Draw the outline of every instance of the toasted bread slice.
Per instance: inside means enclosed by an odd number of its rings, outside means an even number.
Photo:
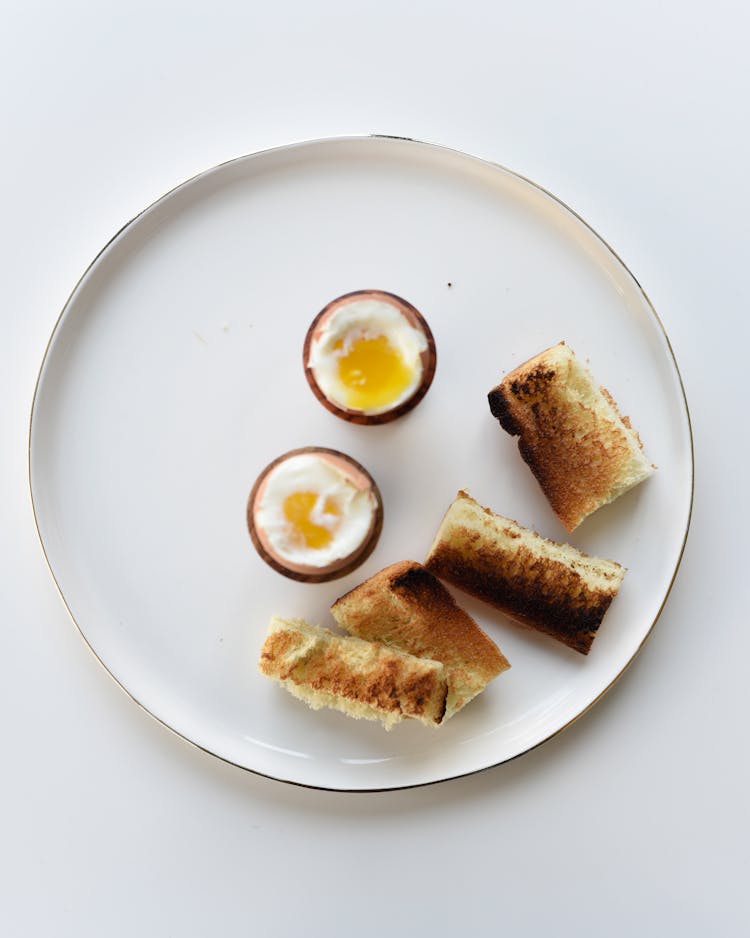
[[[411,561],[401,561],[385,568],[337,600],[331,608],[334,618],[347,631],[363,639],[380,642],[419,657],[441,661],[445,667],[448,683],[448,694],[445,716],[446,720],[485,688],[491,680],[510,666],[503,654],[470,616],[458,606],[451,595],[436,577],[419,564]]]
[[[380,720],[387,730],[405,718],[413,718],[432,726],[440,725],[444,716],[448,689],[444,668],[440,662],[417,657],[354,637],[340,636],[326,629],[311,625],[300,619],[285,620],[275,616],[270,623],[259,661],[259,670],[266,676],[275,680],[314,709],[330,707],[357,719]]]
[[[625,569],[615,562],[586,555],[570,545],[553,542],[480,505],[465,492],[461,491],[444,517],[425,563],[434,574],[494,606],[518,622],[547,634],[583,654],[588,654],[602,620],[624,577]]]
[[[648,477],[654,468],[644,456],[641,441],[628,419],[621,416],[612,397],[606,389],[598,387],[589,371],[578,361],[570,348],[562,341],[514,369],[488,395],[490,410],[507,432],[519,436],[519,451],[534,474],[556,514],[568,531],[574,530],[589,514],[618,497]]]

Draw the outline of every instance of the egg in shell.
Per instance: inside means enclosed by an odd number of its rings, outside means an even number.
[[[320,401],[336,415],[356,423],[375,424],[390,421],[411,410],[426,394],[435,373],[436,357],[434,338],[424,318],[411,304],[394,294],[376,290],[364,290],[347,294],[329,303],[317,316],[308,331],[304,348],[304,365],[308,383]]]
[[[343,576],[361,563],[374,549],[382,527],[382,504],[378,488],[369,473],[353,459],[338,451],[316,447],[306,447],[285,454],[272,462],[258,477],[248,499],[247,518],[251,538],[261,557],[277,571],[291,578],[311,582],[321,582]]]

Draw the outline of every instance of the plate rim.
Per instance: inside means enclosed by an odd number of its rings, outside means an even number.
[[[605,238],[570,205],[539,183],[499,162],[472,154],[459,148],[406,136],[378,133],[331,136],[298,140],[241,154],[197,172],[169,189],[131,217],[107,240],[85,268],[68,295],[55,321],[44,349],[34,385],[28,420],[27,445],[27,482],[37,538],[48,570],[66,611],[86,646],[99,664],[119,688],[144,712],[178,738],[212,757],[243,771],[273,781],[311,790],[363,794],[406,790],[431,786],[482,773],[514,761],[550,741],[588,713],[627,671],[651,635],[672,591],[682,560],[691,524],[695,493],[695,450],[691,416],[683,380],[669,335],[653,303],[635,274]],[[79,288],[107,250],[141,217],[184,187],[231,164],[277,152],[317,145],[370,140],[374,139],[397,141],[454,155],[498,169],[523,182],[545,195],[576,219],[614,258],[632,280],[654,319],[664,341],[676,376],[687,424],[690,462],[690,494],[686,521],[679,551],[665,594],[647,631],[633,653],[607,685],[580,711],[548,735],[514,755],[487,765],[438,778],[395,785],[353,788],[335,785],[314,784],[272,774],[239,763],[210,749],[180,732],[146,706],[110,670],[89,641],[77,620],[55,574],[42,536],[32,480],[32,439],[38,394],[54,339]]]

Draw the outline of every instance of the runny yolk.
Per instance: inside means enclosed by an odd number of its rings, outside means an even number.
[[[386,406],[396,400],[409,386],[413,378],[413,370],[407,366],[400,352],[384,334],[376,337],[363,336],[354,340],[343,355],[338,358],[338,376],[347,392],[346,405],[355,410],[370,410]]]
[[[318,493],[310,491],[293,492],[285,498],[283,504],[283,510],[286,520],[290,523],[294,540],[298,543],[312,549],[317,549],[327,546],[332,539],[335,525],[331,528],[318,524],[311,520],[311,514],[319,497]],[[327,497],[323,506],[323,513],[340,519],[340,508],[334,499]]]

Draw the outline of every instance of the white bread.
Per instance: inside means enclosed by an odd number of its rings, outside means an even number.
[[[618,497],[651,475],[653,468],[643,453],[641,440],[627,418],[620,415],[614,400],[606,389],[598,387],[589,370],[576,359],[572,350],[562,341],[512,370],[488,395],[490,410],[507,432],[519,436],[519,451],[537,479],[552,507],[568,531],[574,530],[589,514]]]
[[[460,491],[443,519],[425,563],[428,570],[461,589],[491,604],[518,622],[547,634],[583,654],[588,654],[601,622],[625,575],[625,569],[614,561],[588,556],[569,545],[553,542],[480,505],[465,492]]]
[[[262,674],[281,683],[287,690],[316,709],[330,707],[357,719],[380,720],[387,730],[405,718],[417,719],[427,725],[436,726],[442,722],[446,707],[447,683],[444,668],[439,662],[414,656],[354,637],[337,635],[329,630],[311,625],[300,619],[285,620],[275,616],[270,623],[260,657],[259,668]]]
[[[509,663],[497,647],[470,616],[458,606],[451,595],[438,579],[421,565],[411,561],[401,561],[385,568],[337,600],[330,609],[334,618],[347,631],[363,639],[379,642],[420,657],[441,661],[445,667],[449,687],[445,716],[446,720],[484,689],[491,680],[509,667]]]

